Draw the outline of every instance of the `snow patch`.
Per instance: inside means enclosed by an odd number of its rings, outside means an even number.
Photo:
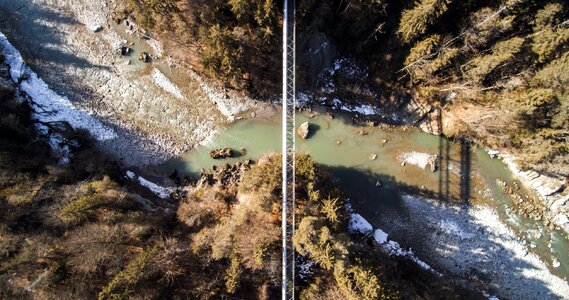
[[[374,238],[377,243],[382,244],[386,243],[388,238],[388,234],[384,232],[384,231],[380,229],[376,229],[374,233]]]
[[[438,224],[438,225],[441,230],[447,234],[451,234],[459,237],[463,240],[469,239],[473,237],[475,235],[474,234],[467,232],[462,228],[455,222],[451,220],[440,220]]]
[[[171,94],[177,98],[180,99],[184,99],[184,97],[180,89],[172,82],[159,70],[155,68],[152,72],[152,77],[155,83],[165,91]]]
[[[359,214],[355,213],[352,213],[351,216],[349,223],[349,228],[350,232],[357,232],[365,234],[370,234],[373,230],[373,228],[371,224],[364,218]]]
[[[390,241],[382,245],[383,249],[387,251],[391,256],[395,256],[404,257],[413,261],[423,269],[431,271],[440,276],[442,276],[442,274],[436,271],[429,265],[423,261],[416,257],[415,253],[410,248],[409,250],[401,248],[400,244],[395,241]]]
[[[398,157],[399,160],[407,164],[415,165],[421,168],[425,169],[428,165],[431,155],[432,154],[413,151],[414,152],[407,152],[401,153]]]
[[[200,84],[200,88],[204,91],[207,96],[217,107],[220,112],[226,117],[229,122],[233,122],[236,115],[247,110],[251,108],[252,106],[250,99],[239,101],[233,99],[225,92],[215,88],[209,85],[202,79],[196,74],[192,73],[192,77]]]
[[[86,112],[79,110],[65,97],[60,96],[49,88],[47,84],[25,65],[19,51],[12,46],[4,34],[0,32],[0,41],[1,53],[5,56],[5,60],[10,67],[10,74],[14,82],[20,82],[19,89],[27,94],[31,99],[31,105],[34,112],[33,116],[43,123],[64,122],[69,123],[72,127],[86,129],[92,134],[94,138],[100,141],[112,139],[117,137],[116,133],[110,128],[104,125],[97,119]]]
[[[374,233],[374,238],[383,250],[392,256],[397,256],[404,257],[411,260],[424,269],[433,272],[439,276],[443,275],[436,271],[427,264],[418,258],[411,249],[407,250],[402,248],[396,241],[387,241],[389,235],[379,228]],[[350,220],[348,226],[350,232],[355,233],[360,233],[369,234],[374,231],[372,225],[363,217],[360,214],[352,212],[353,210],[349,204],[345,207],[351,212]]]
[[[171,193],[171,189],[163,187],[147,180],[141,176],[137,176],[134,172],[130,171],[127,171],[125,176],[131,180],[137,180],[140,185],[145,187],[149,189],[149,190],[160,198],[165,199],[170,198]]]

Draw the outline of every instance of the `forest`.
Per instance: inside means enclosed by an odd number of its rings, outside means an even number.
[[[343,0],[325,1],[297,0],[297,39],[299,60],[309,54],[308,41],[317,33],[323,33],[338,49],[338,57],[351,57],[369,69],[368,85],[376,89],[398,90],[438,110],[457,114],[459,120],[444,135],[473,140],[488,148],[507,149],[522,159],[523,166],[554,176],[566,177],[569,173],[569,95],[566,89],[569,71],[569,26],[567,1],[507,0],[460,1],[446,0],[391,1],[387,0]],[[123,14],[133,14],[140,24],[151,31],[177,41],[177,47],[193,49],[204,74],[217,79],[232,87],[255,96],[273,98],[280,90],[280,52],[281,2],[270,0],[159,1],[151,0],[127,0]],[[310,90],[310,79],[305,64],[298,67],[299,78],[298,87]],[[379,107],[389,104],[389,99],[378,97],[371,100]]]

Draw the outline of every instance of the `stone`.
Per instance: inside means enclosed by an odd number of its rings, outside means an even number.
[[[92,28],[92,31],[96,33],[101,31],[103,30],[103,26],[99,25],[95,26]]]
[[[363,136],[368,134],[367,130],[364,129],[366,128],[361,127],[360,128],[357,133],[359,135]]]
[[[6,96],[14,93],[15,89],[15,87],[12,81],[8,78],[0,77],[0,97],[2,97],[2,98]]]
[[[377,154],[373,153],[372,152],[369,156],[370,161],[371,160],[375,160],[377,158]]]
[[[127,54],[128,56],[131,50],[129,47],[124,46],[122,47],[121,48],[121,55],[126,56]]]
[[[303,139],[305,139],[308,137],[309,133],[310,126],[308,122],[304,122],[299,126],[297,130],[297,134]]]
[[[380,180],[380,179],[377,179],[375,185],[375,186],[379,188],[379,186],[380,188],[382,184]]]
[[[211,158],[216,159],[220,159],[232,157],[232,149],[228,147],[224,148],[219,148],[211,150],[210,153]]]
[[[438,155],[432,155],[429,157],[428,164],[430,167],[431,172],[436,172],[438,168]]]
[[[338,145],[342,144],[342,142],[339,138],[338,140],[337,138],[336,143]]]
[[[144,52],[140,54],[139,59],[141,61],[142,61],[146,63],[150,62],[150,57],[148,53]]]

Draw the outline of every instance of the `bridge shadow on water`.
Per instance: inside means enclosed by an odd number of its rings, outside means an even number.
[[[486,218],[498,218],[489,210],[471,208],[472,158],[473,145],[467,140],[452,141],[444,137],[440,110],[436,122],[439,135],[437,166],[438,185],[431,188],[420,188],[397,180],[394,176],[373,172],[363,168],[330,167],[332,173],[346,192],[355,211],[363,216],[376,228],[380,228],[389,234],[390,238],[415,251],[418,257],[457,282],[488,291],[501,297],[513,299],[557,299],[541,276],[536,266],[516,254],[514,250],[504,247],[508,243],[517,243],[515,236],[501,236],[496,228],[485,224]],[[375,186],[377,182],[381,183],[380,187]]]
[[[360,168],[353,168],[329,166],[335,180],[344,190],[354,210],[370,222],[375,229],[380,228],[389,234],[390,239],[397,241],[404,247],[412,248],[418,257],[456,282],[488,291],[501,297],[513,299],[533,298],[546,299],[558,299],[548,288],[547,283],[538,276],[527,274],[536,270],[535,266],[516,255],[514,251],[505,247],[502,241],[515,242],[512,237],[504,237],[497,234],[481,222],[479,215],[469,212],[469,207],[463,204],[441,202],[438,197],[441,193],[435,190],[424,189],[406,184],[387,174],[376,173]],[[470,189],[461,189],[461,193],[466,196]],[[464,172],[468,172],[470,167],[464,166]],[[376,186],[377,179],[381,182],[381,187]],[[471,148],[466,144],[467,149]]]
[[[445,137],[442,124],[442,113],[440,108],[438,108],[436,121],[437,131],[439,134],[438,157],[437,161],[438,171],[438,199],[440,203],[460,203],[464,209],[471,204],[471,186],[472,146],[471,142],[464,139],[457,140],[459,142],[454,142]],[[453,148],[459,147],[457,161],[453,161]],[[453,186],[453,182],[457,182],[457,186]],[[458,177],[458,182],[454,177]]]

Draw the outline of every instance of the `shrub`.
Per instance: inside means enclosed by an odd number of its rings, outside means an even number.
[[[235,292],[239,286],[241,278],[241,276],[243,272],[240,259],[236,256],[232,256],[230,261],[230,265],[226,273],[226,284],[225,282],[227,292],[230,293],[235,293]]]

